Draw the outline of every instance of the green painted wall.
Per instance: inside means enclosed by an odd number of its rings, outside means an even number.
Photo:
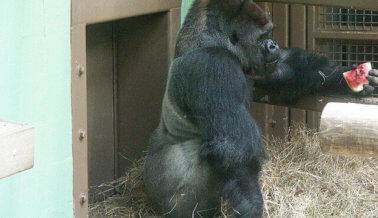
[[[36,137],[35,142],[35,165],[33,169],[0,180],[0,218],[25,218],[58,217],[68,218],[73,216],[73,209],[72,186],[73,182],[72,159],[70,85],[70,0],[0,0],[0,119],[24,122],[35,126]]]
[[[182,18],[181,21],[183,22],[186,15],[191,5],[194,0],[182,0],[182,4],[181,13],[182,17],[181,15]]]

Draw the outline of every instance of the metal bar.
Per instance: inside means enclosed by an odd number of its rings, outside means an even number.
[[[364,62],[367,61],[366,56],[366,50],[367,44],[364,44],[363,47],[364,50],[363,55],[364,59],[363,57]]]
[[[354,9],[355,9],[378,10],[378,5],[376,0],[366,0],[362,1],[350,0],[331,0],[333,1],[327,0],[255,0],[255,2],[262,2],[262,1],[266,2],[283,3],[298,4],[302,4],[318,6],[336,7],[340,7]]]
[[[339,22],[338,20],[339,24],[339,29],[343,28],[342,27],[342,20],[343,22],[342,15],[342,10],[343,9],[339,8]],[[348,26],[349,28],[349,25]]]

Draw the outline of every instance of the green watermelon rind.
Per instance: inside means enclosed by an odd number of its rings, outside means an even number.
[[[360,85],[355,88],[352,87],[347,79],[346,75],[348,75],[346,74],[351,71],[348,71],[349,72],[344,72],[343,75],[343,76],[345,80],[352,92],[358,93],[362,91],[363,91],[364,88],[363,87],[364,85],[368,85],[369,83],[369,81],[367,81],[364,83]],[[360,65],[369,64],[370,67],[368,67],[369,70],[373,68],[371,68],[371,63],[369,62],[365,63]]]
[[[352,87],[348,82],[347,80],[346,80],[349,87],[353,92],[358,93],[362,91],[363,91],[364,87],[363,89],[363,85],[368,85],[369,83],[369,81],[368,81],[363,84],[362,84],[356,88],[352,88]]]

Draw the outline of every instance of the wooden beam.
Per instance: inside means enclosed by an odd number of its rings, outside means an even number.
[[[138,0],[114,0],[110,1],[98,0],[72,0],[72,25],[81,24],[90,24],[104,22],[114,20],[146,14],[158,13],[159,12],[168,11],[173,8],[180,8],[181,4],[181,0],[146,0],[142,1]]]
[[[337,31],[321,30],[321,31],[314,29],[313,34],[312,32],[312,37],[318,39],[318,38],[333,39],[338,39],[357,40],[376,40],[377,38],[377,32],[373,31],[369,32],[357,31],[344,31],[346,30]],[[363,32],[363,34],[360,33]]]
[[[263,95],[263,93],[257,93],[254,97],[254,101],[256,102],[275,105],[285,106],[289,106],[293,108],[316,111],[321,112],[326,104],[330,102],[348,102],[366,104],[378,105],[378,96],[360,97],[353,96],[347,95],[313,96],[307,96],[301,97],[295,105],[290,105],[286,104],[274,96]]]
[[[378,105],[369,105],[350,103],[329,103],[325,107],[321,117],[320,130],[320,144],[323,152],[331,154],[341,154],[351,156],[355,156],[378,157]]]
[[[307,45],[306,40],[307,40],[306,31],[307,25],[306,20],[307,18],[306,7],[305,5],[293,4],[294,5],[290,5],[290,26],[289,24],[290,30],[289,34],[290,36],[290,48],[297,47],[305,49]],[[296,108],[291,108],[289,109],[290,117],[289,124],[300,123],[306,123],[306,112],[307,111]]]
[[[0,119],[0,179],[14,174],[28,169],[32,168],[34,164],[34,127],[27,125],[13,122],[1,121]]]
[[[316,6],[337,7],[349,8],[354,9],[358,9],[373,10],[377,11],[378,9],[378,5],[376,0],[365,0],[361,1],[351,0],[331,0],[333,1],[327,0],[255,0],[255,2],[269,2],[280,3],[301,4],[312,5]]]

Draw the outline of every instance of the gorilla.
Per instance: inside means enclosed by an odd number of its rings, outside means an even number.
[[[263,200],[259,184],[259,174],[262,162],[268,158],[258,126],[249,112],[251,107],[252,90],[257,87],[272,93],[288,97],[291,101],[301,95],[323,92],[348,92],[348,87],[342,77],[342,73],[353,68],[333,65],[326,58],[298,49],[282,49],[269,37],[273,27],[272,22],[259,6],[251,0],[195,0],[178,35],[174,59],[171,65],[162,106],[162,112],[159,125],[152,135],[144,170],[144,181],[147,192],[157,211],[167,217],[190,217],[194,216],[211,217],[218,211],[221,199],[227,200],[235,216],[240,217],[263,217]],[[370,85],[365,85],[362,94],[371,94],[378,83],[378,71],[372,70],[369,77]]]

